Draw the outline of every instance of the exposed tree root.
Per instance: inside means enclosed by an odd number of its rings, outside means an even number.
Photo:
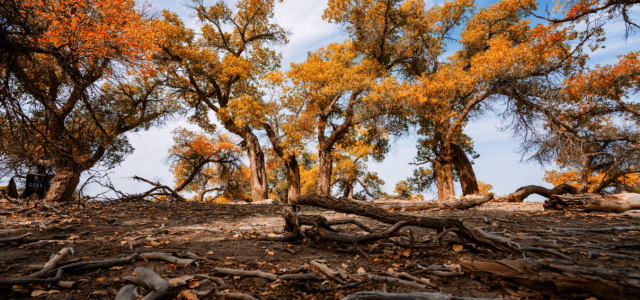
[[[139,285],[143,285],[143,284],[153,291],[142,298],[142,300],[155,300],[162,299],[167,296],[171,289],[171,285],[164,279],[156,273],[150,270],[143,267],[137,267],[134,271],[136,277],[128,276],[124,277],[124,279],[135,283]]]
[[[295,201],[295,205],[307,205],[324,208],[347,214],[353,214],[370,218],[381,222],[400,227],[409,225],[438,230],[441,231],[447,228],[456,228],[455,233],[466,242],[474,243],[478,245],[487,246],[503,251],[516,252],[520,252],[511,246],[509,239],[496,236],[485,232],[478,228],[469,228],[463,225],[461,220],[453,218],[438,218],[410,215],[398,213],[388,212],[378,207],[358,201],[351,200],[344,198],[336,198],[325,196],[299,196]],[[316,232],[331,240],[343,242],[350,244],[358,243],[360,238],[365,240],[370,238],[374,240],[385,233],[372,233],[369,237],[363,238],[335,233],[335,229],[331,228],[325,218],[318,216],[298,215],[290,210],[285,210],[284,217],[287,224],[296,224],[299,226],[305,225],[312,226]],[[300,230],[294,230],[292,234],[300,236],[305,234]]]
[[[169,254],[160,252],[156,252],[152,253],[144,253],[140,254],[140,258],[144,259],[145,260],[160,260],[164,261],[180,266],[187,266],[194,262],[194,259],[186,259],[175,257]]]
[[[137,298],[137,294],[135,290],[135,285],[133,285],[129,284],[121,288],[117,294],[115,300],[136,300]]]
[[[43,269],[35,273],[28,276],[30,278],[40,278],[44,276],[49,272],[53,270],[58,263],[68,255],[73,253],[73,248],[67,247],[65,247],[57,253],[44,265]]]
[[[131,255],[131,256],[123,258],[106,260],[100,261],[86,261],[67,264],[63,266],[59,267],[53,271],[59,270],[63,270],[67,272],[84,272],[97,269],[108,268],[115,266],[127,265],[133,263],[139,256],[138,252]]]
[[[7,279],[0,279],[0,287],[11,287],[15,285],[38,284],[43,284],[56,283],[60,281],[61,276],[63,272],[62,270],[58,270],[57,274],[54,277],[45,279],[37,278],[29,278]]]
[[[461,265],[464,271],[479,274],[496,276],[502,279],[529,287],[534,290],[553,295],[564,294],[574,298],[585,298],[594,296],[600,299],[640,299],[640,274],[637,270],[590,267],[582,266],[556,260],[501,260],[499,261],[480,261],[462,262]]]
[[[462,297],[451,296],[446,294],[440,293],[419,293],[397,294],[378,292],[356,292],[358,293],[351,294],[341,300],[498,300],[503,298],[484,298]]]
[[[590,194],[570,195],[555,195],[546,200],[544,204],[545,210],[583,211],[586,212],[613,212],[620,213],[636,209],[640,209],[640,194],[632,193],[621,193],[623,194],[605,195]]]
[[[522,202],[529,196],[533,194],[537,194],[546,198],[548,198],[554,195],[569,194],[576,194],[577,192],[576,188],[570,185],[566,184],[562,184],[550,189],[541,186],[533,185],[525,186],[518,189],[513,193],[508,195],[497,197],[495,201],[500,202]]]

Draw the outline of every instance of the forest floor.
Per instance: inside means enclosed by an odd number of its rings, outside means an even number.
[[[502,252],[486,250],[478,252],[461,245],[458,238],[453,234],[445,236],[441,247],[423,250],[406,251],[384,241],[362,247],[368,258],[358,251],[333,245],[269,242],[260,239],[268,236],[281,235],[283,231],[282,206],[257,204],[151,203],[92,203],[84,207],[67,207],[56,210],[22,210],[21,214],[15,214],[19,207],[7,202],[0,204],[0,240],[32,232],[29,238],[0,245],[0,279],[13,279],[34,273],[63,247],[73,247],[74,253],[65,260],[90,261],[127,257],[134,253],[157,252],[172,253],[178,257],[189,252],[204,258],[184,267],[162,261],[146,261],[141,258],[130,264],[80,273],[62,273],[62,280],[76,282],[71,289],[47,284],[18,285],[0,290],[0,299],[40,298],[47,299],[114,299],[119,289],[126,284],[122,277],[132,275],[136,267],[143,266],[168,279],[185,275],[206,274],[222,277],[231,292],[249,294],[259,299],[338,299],[358,291],[386,291],[396,293],[424,291],[445,293],[457,296],[514,299],[537,299],[539,293],[522,286],[471,274],[447,277],[421,272],[421,267],[438,264],[457,269],[462,261],[519,258]],[[465,211],[443,211],[411,212],[420,215],[463,218],[465,223],[511,239],[524,247],[538,247],[542,244],[570,257],[573,263],[586,266],[640,269],[640,247],[610,247],[615,245],[640,243],[640,234],[636,231],[621,231],[601,233],[558,230],[569,227],[590,228],[640,225],[640,213],[632,211],[623,214],[544,212],[540,203],[505,204],[490,203]],[[356,287],[323,292],[318,290],[338,285],[334,280],[307,282],[303,280],[289,281],[280,279],[272,281],[259,277],[244,277],[215,274],[214,267],[253,270],[281,274],[299,271],[310,265],[309,271],[319,273],[312,264],[313,260],[324,260],[326,265],[348,275],[345,281],[351,283],[361,279],[355,273],[407,272],[428,280],[431,286],[421,290],[389,282],[369,281]],[[319,214],[331,220],[352,217],[341,213],[305,207],[300,212]],[[418,239],[436,235],[435,231],[412,228],[412,234]],[[551,254],[526,252],[527,257],[558,258]],[[363,222],[375,229],[387,226],[361,217]],[[340,225],[343,230],[359,232],[354,225]],[[189,285],[181,285],[174,289],[187,290]],[[217,299],[212,294],[199,299]],[[566,294],[553,299],[573,298]],[[197,282],[189,286],[197,290]]]

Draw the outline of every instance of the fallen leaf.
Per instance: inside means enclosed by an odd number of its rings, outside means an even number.
[[[97,277],[96,282],[102,282],[106,280],[106,278],[102,277],[100,278],[98,278]]]
[[[358,268],[357,273],[366,273],[366,271],[363,267],[359,267],[361,268]]]
[[[111,270],[119,270],[124,268],[124,266],[114,266],[109,268]]]
[[[187,284],[186,280],[183,279],[179,277],[175,278],[172,278],[167,281],[172,287],[175,287]]]
[[[461,245],[453,245],[453,250],[456,252],[463,250],[465,248]]]
[[[191,281],[188,283],[188,287],[192,289],[199,286],[199,282],[197,281]]]
[[[32,290],[31,297],[38,297],[43,295],[47,295],[48,293],[47,291],[41,290],[34,290],[33,292]]]
[[[188,300],[198,300],[198,299],[197,295],[192,292],[184,290],[185,291],[181,291],[177,298],[183,300],[181,299]]]

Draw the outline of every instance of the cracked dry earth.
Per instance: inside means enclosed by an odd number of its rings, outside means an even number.
[[[284,222],[281,217],[283,206],[260,204],[227,204],[138,202],[134,203],[93,203],[83,207],[69,207],[58,210],[27,210],[4,202],[0,211],[0,240],[31,232],[30,237],[22,240],[0,244],[0,279],[18,278],[35,272],[63,247],[72,247],[75,251],[66,261],[94,261],[126,257],[135,253],[162,252],[180,256],[191,253],[201,257],[186,267],[166,262],[139,259],[130,264],[85,272],[62,274],[61,280],[74,283],[66,288],[50,284],[17,285],[0,289],[0,299],[114,299],[119,289],[127,284],[123,277],[132,275],[135,268],[141,266],[154,271],[167,279],[188,275],[205,274],[222,277],[227,284],[227,291],[252,295],[259,299],[338,299],[358,291],[384,291],[396,293],[417,292],[440,292],[457,296],[514,299],[572,299],[571,294],[549,295],[521,285],[486,276],[457,272],[460,262],[472,260],[495,260],[520,257],[488,249],[478,249],[462,244],[454,234],[445,235],[441,246],[429,249],[408,251],[383,240],[361,247],[365,255],[349,246],[317,243],[289,243],[262,241],[264,237],[282,235]],[[612,250],[610,245],[640,244],[640,234],[636,231],[623,231],[600,233],[561,230],[557,228],[580,227],[640,226],[640,214],[632,211],[624,214],[596,214],[552,212],[543,212],[541,203],[506,204],[489,203],[477,208],[465,211],[443,211],[411,212],[422,215],[463,218],[465,223],[511,239],[522,247],[545,247],[569,256],[574,264],[612,268],[639,269],[640,247],[626,247]],[[429,285],[421,289],[388,282],[368,281],[353,288],[325,291],[339,284],[329,278],[323,281],[281,280],[272,281],[259,277],[244,277],[215,274],[214,267],[263,271],[280,274],[297,272],[304,269],[322,274],[310,263],[315,260],[324,260],[324,264],[346,275],[344,281],[350,283],[363,280],[357,273],[383,274],[387,272],[406,272],[429,281]],[[320,214],[331,220],[355,216],[313,208],[303,207],[301,214]],[[424,272],[424,266],[442,265],[457,271],[445,276]],[[407,227],[418,240],[428,240],[436,235],[436,231]],[[374,229],[383,229],[389,226],[368,219],[357,218]],[[557,258],[553,254],[525,252],[524,257]],[[353,233],[362,232],[354,225],[339,225],[338,229]],[[175,291],[196,289],[197,282],[174,287]],[[218,299],[213,294],[198,299]],[[21,208],[23,213],[13,214]]]

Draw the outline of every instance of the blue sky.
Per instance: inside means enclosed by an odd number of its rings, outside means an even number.
[[[545,168],[535,163],[523,163],[518,153],[519,141],[513,140],[510,132],[499,131],[500,119],[491,113],[469,123],[464,131],[475,140],[475,151],[481,155],[475,162],[474,169],[479,180],[493,185],[493,191],[498,194],[511,193],[521,186],[534,184],[551,187],[542,180]],[[327,0],[286,0],[276,4],[275,21],[292,33],[289,43],[279,49],[283,56],[283,67],[288,68],[289,63],[303,61],[309,52],[333,42],[340,42],[346,38],[344,32],[334,24],[327,23],[321,18]],[[118,167],[113,170],[112,178],[116,186],[123,191],[140,191],[148,189],[147,185],[133,182],[130,178],[135,175],[168,183],[173,182],[173,178],[165,161],[168,149],[172,143],[171,131],[180,126],[197,129],[183,121],[177,121],[160,128],[130,136],[130,141],[136,150]],[[409,136],[395,141],[393,148],[383,163],[370,163],[369,170],[377,172],[386,183],[383,190],[392,193],[395,183],[411,175],[415,166],[409,165],[416,153],[416,136]],[[605,48],[593,53],[591,63],[596,64],[615,63],[617,55],[624,54],[634,49],[640,49],[640,42],[636,39],[624,40],[624,25],[619,23],[609,23],[606,28],[608,38]],[[187,25],[197,29],[198,24],[181,1],[167,0],[149,0],[153,8],[158,10],[167,9],[177,12]],[[496,1],[477,1],[477,7],[483,7]],[[543,10],[546,5],[553,7],[554,3],[542,1],[539,5]],[[531,197],[527,200],[540,200],[542,197]],[[426,194],[426,199],[432,199],[434,195]]]

